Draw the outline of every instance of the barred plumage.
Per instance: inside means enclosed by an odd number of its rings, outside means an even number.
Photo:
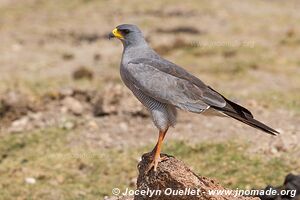
[[[153,98],[146,95],[141,91],[138,89],[134,87],[130,87],[130,88],[133,93],[142,104],[147,108],[151,115],[153,121],[155,125],[158,129],[162,131],[166,130],[169,126],[175,126],[176,122],[176,118],[177,114],[176,109],[174,106],[165,104],[156,100]]]

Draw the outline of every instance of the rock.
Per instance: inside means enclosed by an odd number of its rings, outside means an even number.
[[[93,112],[94,116],[99,117],[105,116],[110,114],[104,110],[103,103],[103,97],[101,95],[97,95],[99,96],[95,98],[95,102],[93,104]]]
[[[81,115],[83,113],[84,109],[84,108],[80,101],[79,101],[72,97],[67,97],[63,99],[62,104],[70,111],[76,115]]]
[[[268,186],[264,189],[266,195],[259,195],[258,197],[262,200],[300,200],[300,175],[288,174],[286,177],[283,185],[278,187]],[[285,194],[287,191],[290,192],[284,195],[275,195],[269,194],[266,192],[272,190],[279,192],[278,193],[278,194],[282,194],[283,189]]]
[[[74,88],[72,97],[76,99],[81,102],[83,102],[90,103],[92,99],[96,96],[96,92],[92,90],[87,90],[75,89]]]
[[[21,132],[27,129],[27,126],[29,122],[29,118],[26,116],[24,117],[23,117],[17,120],[13,121],[9,129],[10,132]]]
[[[129,128],[127,123],[125,122],[121,122],[119,125],[120,129],[125,132],[128,131],[128,127]]]
[[[65,117],[63,117],[59,119],[59,128],[67,130],[70,130],[74,128],[75,126],[76,128],[76,122],[69,119]]]
[[[29,100],[29,97],[17,91],[8,91],[7,93],[3,94],[0,98],[0,119],[3,121],[10,122],[19,119],[28,113],[28,111],[37,110],[35,107],[35,102]]]
[[[198,176],[181,161],[173,157],[168,155],[163,155],[167,157],[167,161],[160,162],[156,173],[151,169],[147,174],[146,171],[151,161],[151,153],[143,154],[142,160],[138,166],[139,174],[137,182],[137,190],[147,190],[148,187],[151,190],[157,190],[164,191],[158,196],[149,197],[139,195],[135,196],[134,200],[148,200],[152,199],[169,200],[186,200],[184,199],[193,200],[204,200],[213,199],[217,200],[234,199],[258,199],[259,198],[246,197],[240,196],[234,197],[233,195],[223,196],[218,195],[213,196],[208,194],[209,190],[222,190],[226,189],[217,183],[212,179]],[[185,192],[180,195],[169,195],[169,192],[181,194],[180,190]]]
[[[62,59],[65,60],[73,60],[75,56],[74,55],[74,54],[67,52],[62,54]]]
[[[164,154],[167,159],[159,164],[156,172],[154,172],[152,168],[147,174],[148,167],[151,161],[151,154],[147,153],[142,156],[142,159],[138,165],[138,169],[139,173],[137,181],[137,190],[139,194],[134,195],[134,200],[195,200],[260,200],[256,197],[246,197],[233,194],[221,195],[213,195],[209,194],[209,191],[224,190],[228,190],[220,185],[212,179],[205,177],[198,176],[181,161],[171,156]],[[147,195],[141,195],[141,191],[150,191],[154,192],[159,190],[160,192],[151,195],[148,192]],[[105,198],[110,200],[117,199],[132,199],[132,196],[123,196],[125,197],[109,198]]]
[[[275,147],[278,152],[287,152],[289,148],[289,146],[282,138],[279,140],[278,141],[275,145],[274,147]]]
[[[26,179],[25,177],[25,182],[28,184],[35,184],[36,183],[36,179],[31,177],[27,177]]]
[[[98,124],[94,121],[92,120],[88,122],[87,125],[89,129],[94,130],[98,130],[99,128]]]
[[[292,195],[287,195],[285,196],[291,197],[295,196],[294,197],[295,200],[299,200],[300,198],[300,175],[288,174],[285,179],[283,187],[283,189],[292,191],[296,191],[296,193]]]
[[[117,113],[119,112],[121,108],[120,103],[121,105],[121,101],[124,95],[124,93],[121,85],[110,84],[109,83],[103,92],[102,96],[103,96],[102,108],[105,113]]]
[[[93,55],[95,56],[93,57],[95,62],[99,61],[101,58],[101,54],[97,53]]]
[[[71,96],[74,94],[74,90],[71,88],[61,88],[59,91],[60,96],[64,97]]]
[[[73,72],[73,79],[77,80],[82,79],[87,79],[89,80],[93,79],[93,72],[87,68],[85,67],[81,67],[79,68]]]
[[[75,126],[75,124],[73,122],[69,121],[68,121],[64,123],[63,126],[64,129],[69,130],[73,129]]]

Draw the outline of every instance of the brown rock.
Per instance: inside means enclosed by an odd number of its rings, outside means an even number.
[[[30,98],[29,96],[22,93],[18,91],[9,91],[0,96],[0,117],[1,125],[6,124],[10,124],[10,122],[17,120],[24,116],[28,114],[28,112],[35,112],[42,109],[42,106],[38,104],[39,103],[34,100],[34,98]]]
[[[81,115],[83,113],[84,109],[83,104],[82,106],[81,102],[76,99],[72,97],[66,97],[62,102],[62,103],[66,108],[67,106],[67,109],[76,115]]]
[[[89,69],[85,67],[81,67],[79,68],[73,72],[73,79],[77,80],[82,79],[86,79],[90,80],[93,79],[93,75],[94,75],[92,71]]]
[[[104,110],[103,103],[103,97],[101,95],[97,95],[99,96],[95,98],[95,101],[93,105],[93,112],[94,116],[105,116],[110,114]]]
[[[168,159],[160,163],[156,173],[152,170],[146,173],[147,168],[150,162],[150,154],[148,153],[142,156],[142,160],[138,166],[139,174],[137,182],[137,188],[139,191],[144,190],[159,190],[163,192],[158,196],[151,196],[153,197],[139,195],[135,196],[134,200],[154,199],[165,200],[206,200],[210,199],[221,200],[229,200],[240,199],[247,200],[254,199],[258,200],[258,198],[250,197],[246,197],[240,196],[234,197],[234,195],[222,196],[213,196],[209,194],[209,190],[221,190],[226,189],[217,183],[212,179],[198,176],[185,165],[182,161],[178,160],[172,156],[166,155]],[[182,195],[168,195],[171,191],[173,192]],[[183,191],[184,195],[179,191]]]
[[[151,161],[150,157],[150,153],[147,153],[142,156],[142,160],[140,162],[138,166],[139,175],[137,181],[137,188],[135,191],[135,196],[118,196],[109,198],[107,197],[104,199],[109,200],[113,200],[117,199],[122,200],[166,200],[259,200],[259,198],[255,197],[235,196],[234,190],[232,195],[211,195],[209,191],[215,191],[219,190],[230,191],[219,184],[214,180],[210,178],[198,176],[181,161],[171,156],[164,154],[167,158],[167,159],[159,164],[156,172],[153,171],[153,169],[147,173],[148,166]],[[141,195],[142,191],[147,194]],[[160,193],[155,193],[155,191],[160,191]],[[152,195],[148,192],[151,191]]]

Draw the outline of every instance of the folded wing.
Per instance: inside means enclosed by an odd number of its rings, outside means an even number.
[[[210,87],[206,85],[198,78],[190,74],[182,68],[164,59],[157,59],[141,58],[133,60],[125,67],[126,73],[126,77],[133,85],[135,87],[144,93],[161,102],[173,105],[181,109],[196,113],[200,113],[209,108],[213,109],[253,127],[257,128],[270,134],[276,135],[279,132],[254,119],[250,111],[243,107],[227,99]]]
[[[217,106],[224,107],[226,104],[225,100],[218,94],[212,90],[197,78],[193,76],[183,69],[172,63],[164,60],[152,59],[137,59],[132,61],[125,67],[127,79],[138,89],[159,101],[170,104],[187,111],[199,113],[207,109],[212,105]]]

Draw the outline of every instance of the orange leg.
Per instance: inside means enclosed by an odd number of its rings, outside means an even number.
[[[160,131],[159,134],[158,142],[157,143],[152,151],[153,154],[156,150],[161,136],[161,134],[163,134],[162,138],[162,142],[163,141],[165,137],[168,130],[168,128],[164,131]]]
[[[156,145],[152,151],[152,159],[153,159],[147,171],[147,172],[151,170],[153,166],[155,172],[156,170],[157,172],[157,167],[159,162],[163,161],[166,158],[161,158],[160,154],[163,140],[164,140],[166,134],[168,129],[164,131],[160,131],[159,134],[158,140]]]

